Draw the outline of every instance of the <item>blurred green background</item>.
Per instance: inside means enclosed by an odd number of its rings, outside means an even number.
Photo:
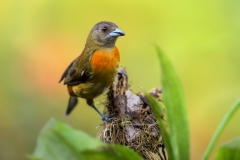
[[[0,160],[24,160],[26,154],[33,152],[38,134],[45,123],[52,117],[56,118],[76,128],[84,131],[93,136],[97,135],[97,127],[101,122],[100,116],[92,109],[86,105],[84,100],[80,100],[79,105],[69,117],[64,115],[68,99],[68,95],[66,87],[58,83],[59,78],[70,62],[80,54],[85,44],[86,37],[91,29],[97,22],[105,20],[114,22],[126,33],[126,37],[120,37],[117,44],[121,54],[121,65],[126,66],[133,91],[138,93],[140,85],[147,91],[154,87],[160,86],[160,71],[157,56],[152,44],[158,44],[169,58],[174,66],[182,82],[187,102],[191,139],[191,160],[200,158],[220,120],[240,94],[240,0],[221,1],[223,0],[199,0],[167,1],[157,0],[147,1],[143,0],[133,1],[123,0],[119,1],[95,0],[82,1],[78,0],[32,0],[26,0],[20,1],[16,0],[2,1],[0,3],[0,105],[1,109],[0,116]],[[229,124],[221,138],[219,144],[240,134],[239,120],[240,114],[239,112]]]

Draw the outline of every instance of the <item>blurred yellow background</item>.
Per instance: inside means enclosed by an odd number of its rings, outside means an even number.
[[[45,123],[52,117],[56,118],[76,128],[84,131],[93,136],[97,135],[97,127],[101,122],[100,116],[91,108],[86,105],[84,100],[80,100],[79,105],[71,115],[66,118],[65,111],[68,99],[68,95],[66,87],[58,83],[59,78],[70,62],[80,54],[85,44],[86,38],[91,29],[97,22],[105,20],[114,22],[126,33],[126,37],[120,37],[117,44],[121,54],[121,65],[126,66],[133,91],[138,93],[140,85],[147,91],[154,87],[160,86],[160,71],[157,56],[152,44],[158,44],[169,58],[174,66],[182,82],[187,102],[191,141],[191,159],[200,159],[213,133],[224,114],[240,95],[240,1],[235,0],[225,1],[213,0],[209,1],[203,0],[164,1],[160,0],[144,1],[146,0],[131,1],[123,0],[119,1],[95,0],[82,1],[78,0],[63,1],[53,0],[26,0],[20,1],[16,0],[6,1],[2,0],[0,4],[0,107],[0,160],[24,160],[26,154],[33,152],[38,134]],[[240,134],[239,119],[240,113],[237,113],[228,126],[221,137],[219,144]]]

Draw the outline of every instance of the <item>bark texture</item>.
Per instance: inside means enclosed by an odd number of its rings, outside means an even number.
[[[124,145],[134,150],[145,159],[152,160],[166,160],[167,158],[166,152],[164,146],[161,132],[156,121],[156,119],[147,100],[142,93],[134,94],[130,89],[129,91],[128,77],[124,68],[121,68],[122,72],[126,73],[126,74],[119,74],[116,77],[114,82],[107,93],[106,112],[110,115],[114,116],[116,119],[111,122],[104,122],[100,125],[101,127],[97,138],[107,143],[111,143]],[[161,101],[161,89],[155,88],[149,92],[152,96]]]

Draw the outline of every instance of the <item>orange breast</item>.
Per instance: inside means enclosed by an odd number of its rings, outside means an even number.
[[[102,49],[95,51],[92,57],[91,63],[93,68],[94,69],[98,69],[102,70],[109,71],[114,69],[115,70],[119,63],[120,58],[119,53],[119,52],[116,46],[114,48],[110,49]]]

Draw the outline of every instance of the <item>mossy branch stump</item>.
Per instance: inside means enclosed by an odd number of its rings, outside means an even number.
[[[105,105],[106,111],[108,115],[113,115],[116,119],[111,122],[104,122],[100,125],[101,127],[99,132],[97,138],[107,143],[111,143],[124,145],[134,150],[145,159],[150,160],[167,160],[166,156],[162,136],[155,117],[147,100],[142,93],[135,94],[130,91],[129,88],[127,73],[126,73],[125,68],[121,68],[122,72],[126,74],[118,74],[115,79],[107,94],[107,101]],[[154,89],[149,93],[160,101],[161,91],[160,89]]]

